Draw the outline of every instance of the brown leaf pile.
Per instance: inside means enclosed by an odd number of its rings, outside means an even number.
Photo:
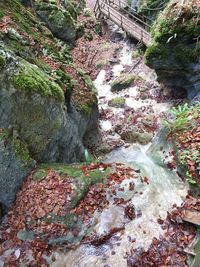
[[[196,182],[199,187],[200,187],[200,170],[198,170],[198,166],[200,169],[200,123],[200,119],[199,117],[196,121],[196,125],[193,129],[189,129],[183,133],[177,132],[176,135],[178,142],[177,141],[179,152],[180,150],[180,156],[183,155],[186,150],[189,151],[186,161],[187,168],[189,172],[192,177]],[[193,155],[196,150],[196,155],[198,152],[198,154],[194,159]]]
[[[139,267],[143,266],[148,267],[162,267],[167,266],[180,267],[184,267],[188,266],[186,261],[187,257],[185,250],[190,243],[194,240],[195,234],[195,227],[187,223],[183,223],[182,218],[184,214],[185,209],[191,209],[200,210],[200,200],[194,198],[188,195],[183,205],[179,208],[175,208],[167,217],[164,221],[159,219],[158,221],[162,228],[165,232],[165,235],[160,237],[159,239],[155,238],[152,241],[152,243],[147,251],[140,247],[136,249],[132,249],[130,253],[127,256],[127,262],[128,266],[135,267]]]

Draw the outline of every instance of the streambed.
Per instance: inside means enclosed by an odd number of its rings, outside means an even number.
[[[100,239],[106,241],[93,244],[81,244],[65,253],[55,253],[56,261],[51,265],[54,267],[91,267],[95,266],[102,267],[123,267],[127,266],[127,261],[126,256],[132,248],[142,247],[147,250],[154,237],[158,238],[164,234],[164,231],[159,223],[159,219],[165,219],[168,211],[170,211],[174,205],[180,206],[185,196],[187,195],[188,187],[186,183],[182,181],[175,171],[169,170],[168,163],[173,159],[172,150],[172,145],[166,141],[164,132],[158,134],[161,125],[161,121],[167,116],[169,108],[173,105],[173,101],[162,101],[157,96],[161,89],[155,80],[155,73],[144,65],[142,57],[140,63],[136,68],[132,68],[136,60],[132,58],[133,44],[126,40],[121,40],[122,48],[119,54],[119,62],[113,65],[108,78],[106,70],[101,69],[98,76],[94,82],[98,91],[99,103],[99,109],[104,116],[100,116],[100,132],[102,137],[100,146],[106,142],[110,142],[110,146],[107,154],[102,156],[102,161],[106,163],[120,163],[135,170],[135,173],[131,179],[125,179],[119,184],[115,186],[115,195],[110,194],[109,187],[106,191],[106,198],[109,203],[100,213],[95,211],[93,221],[93,231]],[[157,122],[156,127],[152,133],[152,139],[142,144],[137,141],[133,142],[127,141],[116,130],[116,125],[126,121],[126,113],[134,115],[139,113],[139,124],[151,113],[152,118],[156,118]],[[141,77],[143,84],[134,84],[123,90],[116,92],[111,92],[111,84],[125,69],[132,69],[134,74]],[[115,203],[115,198],[126,200],[133,207],[136,214],[135,218],[127,219],[125,207]],[[124,107],[111,107],[108,102],[117,97],[125,99]],[[144,83],[148,91],[146,98],[141,100],[140,88]],[[134,184],[134,189],[129,185]]]

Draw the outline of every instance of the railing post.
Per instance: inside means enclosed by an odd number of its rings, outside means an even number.
[[[119,9],[121,9],[121,1],[119,0]]]

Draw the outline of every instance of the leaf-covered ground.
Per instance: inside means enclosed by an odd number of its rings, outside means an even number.
[[[175,115],[175,119],[170,123],[168,125],[170,132],[170,137],[174,142],[176,150],[176,158],[180,166],[188,181],[192,184],[197,184],[200,188],[200,105],[198,104],[190,106],[186,104],[177,107],[172,110],[173,114]]]
[[[101,212],[109,203],[106,197],[106,190],[110,189],[110,194],[116,195],[116,184],[120,184],[125,179],[133,178],[133,169],[124,166],[120,164],[115,166],[107,165],[100,163],[96,164],[92,163],[89,165],[83,165],[70,167],[58,166],[56,164],[51,168],[43,165],[29,175],[23,184],[17,195],[16,201],[9,211],[7,216],[0,228],[0,237],[1,241],[0,248],[0,262],[4,262],[5,266],[19,266],[21,262],[28,266],[50,266],[45,257],[52,255],[52,252],[57,249],[58,245],[66,247],[73,247],[74,243],[80,242],[89,234],[88,230],[92,225],[92,217],[95,211]],[[125,201],[116,197],[115,204],[118,205]],[[95,237],[90,237],[89,240],[93,239]],[[133,187],[135,183],[130,183]],[[53,261],[54,259],[48,259]]]
[[[159,239],[155,238],[152,241],[152,243],[147,251],[142,248],[133,249],[130,254],[127,255],[127,260],[128,266],[137,267],[146,266],[144,267],[157,266],[163,266],[184,267],[188,266],[188,256],[186,248],[192,243],[196,234],[196,231],[193,225],[188,223],[183,222],[184,214],[186,209],[190,209],[200,211],[199,199],[195,199],[191,196],[189,194],[181,208],[176,208],[175,206],[171,213],[167,216],[166,220],[158,220],[165,232],[164,236],[160,236]]]

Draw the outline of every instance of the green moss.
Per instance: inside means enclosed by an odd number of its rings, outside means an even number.
[[[56,171],[58,174],[62,175],[66,175],[70,177],[77,177],[81,175],[82,175],[81,164],[74,164],[68,165],[70,164],[64,164],[52,163],[50,164],[40,164],[36,170],[33,176],[34,181],[35,180],[39,180],[39,181],[45,178],[46,178],[47,174],[48,174],[48,170],[52,169]]]
[[[77,82],[75,86],[75,88],[72,94],[72,97],[75,107],[80,111],[87,116],[89,116],[91,113],[94,106],[95,105],[97,104],[97,92],[96,88],[89,75],[87,75],[82,69],[75,67],[77,66],[72,66],[74,69],[76,73]],[[79,85],[80,83],[81,85],[81,86]],[[83,85],[84,83],[84,87]]]
[[[47,169],[40,167],[34,172],[33,176],[33,180],[40,181],[44,179],[45,179],[48,174],[48,169]]]
[[[121,97],[117,97],[109,101],[109,106],[122,107],[123,107],[125,103],[125,99]]]
[[[21,69],[19,73],[13,76],[11,80],[15,88],[19,90],[23,90],[29,92],[36,92],[42,95],[43,96],[49,97],[53,97],[58,100],[60,101],[64,101],[64,94],[61,88],[56,83],[49,80],[47,75],[38,68],[36,66],[32,65],[33,66],[24,63],[23,69]]]
[[[92,108],[92,107],[86,104],[82,104],[84,105],[81,105],[81,111],[87,116],[89,116],[91,114]]]
[[[56,11],[52,13],[49,17],[50,20],[52,24],[59,25],[61,26],[65,24],[67,25],[65,26],[74,25],[74,21],[72,17],[69,12],[62,13],[64,12],[60,10],[57,11],[56,9]]]
[[[8,142],[12,147],[15,153],[16,157],[22,161],[23,161],[24,165],[26,165],[32,161],[32,159],[30,156],[29,149],[28,151],[28,146],[17,137],[14,137],[13,134],[13,129],[1,129],[0,134],[0,140],[2,140]]]
[[[191,63],[197,62],[200,55],[200,43],[193,44],[189,45],[190,44],[186,45],[185,43],[170,44],[172,43],[167,44],[159,43],[155,43],[148,47],[145,53],[145,62],[146,64],[151,66],[151,62],[154,60],[161,60],[164,62],[170,62],[171,66],[177,66],[186,67]]]
[[[152,28],[152,36],[155,42],[167,42],[170,37],[176,36],[170,42],[194,42],[194,39],[200,35],[200,30],[199,11],[197,7],[191,2],[190,4],[186,3],[181,7],[179,1],[170,1],[169,5],[165,9],[159,16],[155,22]]]
[[[22,161],[27,163],[31,161],[32,161],[32,160],[29,153],[28,146],[20,140],[16,138],[12,141],[13,146],[16,156],[20,158]]]
[[[9,136],[9,130],[7,129],[0,129],[0,140],[4,140],[8,138]]]
[[[102,33],[102,24],[100,23],[96,23],[95,28],[96,29],[94,29],[97,34],[101,35]]]
[[[157,43],[155,43],[153,44],[147,48],[146,52],[145,53],[145,63],[148,64],[150,60],[152,60],[154,58],[161,60],[161,59],[163,60],[167,59],[169,55],[169,51],[166,45],[162,45]],[[171,54],[171,51],[170,52]]]
[[[155,20],[159,13],[161,11],[165,8],[166,4],[171,0],[140,0],[138,4],[139,4],[138,12],[143,15],[147,16],[148,19],[149,17],[152,21]],[[130,0],[130,4],[131,6],[131,2]]]
[[[0,21],[4,16],[5,14],[3,10],[0,10]]]
[[[97,62],[96,67],[97,69],[101,69],[102,68],[108,64],[108,61],[106,60],[101,60]]]
[[[130,74],[124,73],[125,74],[121,74],[120,77],[119,77],[112,82],[111,87],[111,91],[116,91],[124,89],[130,86],[135,79],[136,78],[135,76]]]
[[[29,34],[34,37],[34,39],[39,41],[39,36],[32,26],[33,24],[35,27],[39,25],[39,23],[31,13],[16,0],[10,1],[12,0],[9,0],[4,3],[0,4],[0,10],[2,9],[6,14],[9,10],[10,11],[14,19],[17,23],[20,29],[21,29]]]
[[[139,49],[137,49],[133,51],[132,54],[132,58],[136,58],[142,55],[142,51]]]
[[[6,62],[5,56],[4,58],[1,54],[0,56],[0,69],[1,69],[5,66]]]
[[[89,41],[92,41],[93,40],[93,36],[91,32],[87,32],[86,34],[85,32],[84,38]]]
[[[68,63],[72,61],[72,58],[70,54],[70,50],[68,45],[63,42],[59,41],[55,38],[53,36],[47,28],[43,26],[41,22],[28,10],[17,1],[15,0],[14,1],[8,0],[9,1],[0,2],[0,9],[14,21],[20,30],[14,29],[23,37],[18,40],[12,38],[7,34],[3,34],[3,39],[6,45],[6,47],[15,52],[19,56],[45,70],[48,74],[49,70],[47,66],[42,67],[41,61],[35,53],[37,48],[34,46],[30,45],[30,39],[35,41],[35,45],[40,44],[42,48],[38,52],[43,54],[44,51],[48,51],[47,55],[51,57],[55,61],[59,63]],[[46,42],[50,40],[52,42]],[[23,35],[20,34],[23,33]]]

